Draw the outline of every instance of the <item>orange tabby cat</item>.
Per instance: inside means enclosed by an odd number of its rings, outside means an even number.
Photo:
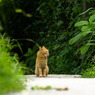
[[[43,45],[42,49],[41,46],[39,50],[37,53],[36,63],[35,68],[35,72],[36,76],[41,77],[46,77],[49,71],[49,69],[47,65],[47,57],[49,56],[49,52]]]

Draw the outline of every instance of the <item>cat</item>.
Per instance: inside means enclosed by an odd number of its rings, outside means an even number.
[[[49,55],[49,50],[47,49],[43,46],[42,45],[42,49],[40,46],[38,53],[37,51],[37,55],[35,67],[35,73],[37,77],[46,77],[49,71],[49,68],[47,64],[47,58]]]

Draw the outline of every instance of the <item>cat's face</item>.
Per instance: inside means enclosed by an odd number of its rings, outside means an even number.
[[[49,50],[47,49],[43,46],[43,47],[39,50],[43,53],[44,57],[48,57],[49,55]]]

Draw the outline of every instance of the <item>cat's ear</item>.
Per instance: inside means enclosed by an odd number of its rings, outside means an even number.
[[[45,48],[43,45],[42,48]]]
[[[40,47],[39,46],[39,50],[42,51],[44,49]]]

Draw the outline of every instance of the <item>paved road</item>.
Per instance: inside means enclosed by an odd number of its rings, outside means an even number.
[[[95,95],[95,78],[80,78],[80,76],[76,75],[49,75],[48,77],[42,78],[35,77],[34,75],[31,76],[30,74],[29,76],[25,76],[27,80],[26,84],[27,86],[26,85],[26,90],[24,90],[18,93],[12,93],[9,95]],[[54,89],[48,90],[31,90],[31,86],[32,87],[37,85],[38,86],[44,87],[48,85],[49,85],[53,88],[68,88],[68,90],[66,90],[58,91]]]

